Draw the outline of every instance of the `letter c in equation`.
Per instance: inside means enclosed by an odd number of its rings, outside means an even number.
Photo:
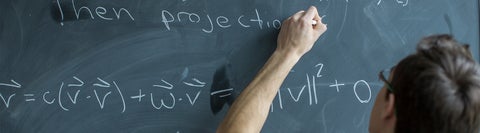
[[[46,95],[50,93],[51,92],[47,91],[45,93],[44,91],[43,98],[44,102],[48,104],[53,104],[55,102],[55,98],[52,99],[54,100],[49,101],[46,99]]]

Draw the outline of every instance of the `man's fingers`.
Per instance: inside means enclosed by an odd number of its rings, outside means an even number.
[[[319,15],[318,12],[317,14],[313,16],[313,20],[317,21],[317,23],[322,23],[322,19]]]
[[[314,19],[312,20],[316,21],[317,24],[313,27],[316,29],[317,29],[321,28],[325,25],[322,20],[322,17],[318,16],[320,15],[315,15]]]
[[[305,12],[306,11],[302,10],[298,12],[293,15],[292,18],[293,20],[297,20],[301,18]]]
[[[305,12],[304,10],[301,10],[296,13],[297,14],[301,14]]]
[[[314,23],[313,25],[315,29],[316,24],[317,25],[322,24],[322,20],[320,16],[318,14],[316,15],[315,15],[313,19]]]
[[[304,13],[303,19],[310,20],[314,20],[314,17],[317,16],[318,16],[318,12],[316,8],[317,7],[311,6],[310,7],[305,14]]]

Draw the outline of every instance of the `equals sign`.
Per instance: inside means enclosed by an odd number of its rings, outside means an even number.
[[[35,98],[27,98],[30,97],[34,97],[34,94],[24,94],[24,97],[26,97],[25,101],[28,102],[36,101],[35,100]]]
[[[226,92],[228,93],[220,95],[218,96],[222,98],[225,97],[230,96],[232,91],[235,89],[231,88],[228,88],[230,89],[219,90],[211,93],[212,96],[217,94]]]
[[[210,104],[211,110],[214,115],[221,111],[225,103],[226,104],[231,105],[235,99],[233,94],[231,93],[235,90],[230,86],[230,82],[228,78],[229,77],[226,68],[226,66],[223,66],[216,70],[216,71],[213,78],[213,82],[211,87],[210,90]],[[229,89],[224,89],[227,88]]]

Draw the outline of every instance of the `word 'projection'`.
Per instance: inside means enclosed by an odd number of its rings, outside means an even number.
[[[120,86],[123,84],[113,80],[107,81],[98,77],[91,83],[85,83],[80,77],[74,76],[67,82],[61,82],[52,89],[40,90],[30,89],[32,92],[16,93],[17,89],[23,89],[22,84],[13,79],[5,83],[0,83],[0,89],[5,90],[0,92],[0,98],[1,100],[0,109],[7,109],[12,107],[12,102],[31,103],[36,105],[41,104],[46,104],[50,106],[58,106],[60,110],[69,111],[81,102],[87,102],[94,105],[86,105],[93,106],[98,106],[98,109],[111,108],[119,108],[119,112],[124,113],[130,104],[142,103],[147,102],[146,108],[151,108],[154,110],[172,110],[179,104],[185,104],[193,108],[198,99],[210,97],[200,95],[205,91],[211,96],[222,98],[232,95],[234,88],[226,88],[209,93],[208,83],[196,78],[192,78],[186,81],[182,81],[178,84],[173,84],[169,80],[161,79],[157,82],[153,83],[148,87],[142,89],[130,88],[124,88]],[[279,108],[284,110],[283,101],[288,100],[298,103],[303,95],[308,95],[307,107],[318,104],[317,90],[324,90],[335,91],[338,93],[343,92],[343,89],[347,88],[346,84],[340,82],[336,79],[328,85],[318,85],[317,79],[323,77],[322,72],[324,64],[320,63],[314,66],[315,70],[315,74],[308,74],[307,72],[305,77],[306,81],[302,88],[292,89],[289,87],[282,88],[281,90],[287,90],[289,94],[282,94],[282,91],[278,91],[277,97]],[[351,90],[360,104],[369,103],[372,97],[372,92],[369,83],[364,80],[359,80],[351,84],[352,88],[346,90]],[[327,87],[333,89],[318,89],[321,87]],[[177,89],[185,89],[184,93]],[[129,90],[127,94],[124,90]],[[86,106],[84,103],[80,106]],[[118,105],[112,103],[120,103]],[[118,100],[114,102],[112,100]]]
[[[174,12],[166,10],[161,10],[161,21],[167,30],[172,30],[171,23],[180,23],[197,24],[206,23],[201,30],[206,33],[212,33],[216,28],[220,28],[225,29],[236,25],[240,26],[244,28],[251,28],[256,27],[260,29],[265,29],[270,28],[279,29],[281,25],[281,21],[276,19],[271,21],[267,21],[261,18],[261,17],[257,8],[251,13],[253,14],[248,16],[244,15],[239,15],[233,18],[224,16],[212,16],[208,14],[203,15],[198,13],[192,12],[186,12],[182,11]],[[63,27],[66,16],[74,15],[74,20],[78,20],[82,19],[81,15],[86,14],[87,18],[92,20],[97,19],[110,21],[115,20],[120,20],[122,16],[127,16],[128,20],[135,21],[134,15],[128,9],[124,8],[107,8],[100,6],[92,8],[85,6],[78,6],[74,0],[71,1],[71,6],[65,6],[61,0],[57,0],[57,7],[59,12],[60,18],[60,23]],[[72,12],[75,14],[64,14],[68,12]]]

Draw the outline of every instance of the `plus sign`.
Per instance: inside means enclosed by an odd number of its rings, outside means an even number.
[[[339,84],[337,80],[335,78],[335,84],[332,84],[328,86],[331,87],[336,87],[337,92],[341,91],[340,90],[340,88],[338,87],[346,85],[344,84]]]
[[[142,97],[145,97],[145,94],[142,94],[142,92],[140,88],[139,91],[139,95],[135,96],[131,96],[131,99],[138,99],[139,103],[140,101],[141,103]]]

